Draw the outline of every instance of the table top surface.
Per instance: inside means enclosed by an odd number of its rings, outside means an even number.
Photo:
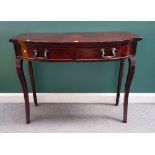
[[[21,41],[26,42],[32,42],[49,43],[83,43],[100,42],[116,42],[131,41],[135,41],[142,40],[142,37],[141,37],[129,32],[86,32],[82,33],[28,33],[19,35],[10,39],[9,41],[12,42],[17,42]]]

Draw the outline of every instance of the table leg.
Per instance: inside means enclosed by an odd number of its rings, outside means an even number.
[[[128,106],[128,99],[130,88],[134,73],[135,69],[135,62],[136,64],[135,58],[136,57],[132,56],[128,59],[129,63],[129,66],[128,73],[125,86],[124,102],[124,109],[123,118],[123,122],[126,123],[127,122],[127,118]]]
[[[25,102],[25,106],[26,116],[26,123],[29,124],[30,122],[30,110],[29,101],[28,90],[27,86],[26,81],[23,70],[23,60],[21,59],[16,59],[16,68],[19,79],[23,90]]]
[[[115,105],[118,106],[119,103],[120,93],[122,81],[123,73],[125,60],[121,60],[120,63],[119,75],[118,80],[117,92],[116,103]]]
[[[30,77],[31,85],[33,93],[33,97],[35,105],[36,107],[38,105],[37,102],[36,90],[35,86],[35,82],[34,78],[33,69],[32,63],[33,62],[29,61],[28,62],[29,75]]]

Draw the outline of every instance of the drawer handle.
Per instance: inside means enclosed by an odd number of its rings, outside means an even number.
[[[40,59],[47,59],[47,55],[48,51],[46,48],[42,57],[39,57],[38,54],[39,51],[35,49],[34,52],[34,57]]]
[[[105,49],[102,48],[101,51],[102,55],[102,59],[103,58],[109,59],[112,58],[116,56],[116,53],[115,53],[117,49],[116,48],[112,48],[112,54],[114,55],[110,56],[105,56]]]
[[[47,60],[47,55],[48,51],[46,48],[44,52],[44,56]]]

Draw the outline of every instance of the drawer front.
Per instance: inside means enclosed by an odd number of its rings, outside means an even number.
[[[76,60],[78,61],[89,60],[87,61],[92,60],[97,60],[95,61],[100,60],[98,61],[113,60],[118,59],[125,58],[129,56],[129,50],[128,46],[122,46],[118,47],[111,47],[95,48],[80,48],[76,49]]]
[[[69,60],[67,61],[72,60],[74,59],[74,53],[73,49],[65,48],[50,48],[38,47],[40,48],[34,47],[26,47],[28,48],[23,48],[22,51],[22,57],[31,59],[40,60],[48,61],[49,60],[58,61],[61,60],[59,61],[63,60],[61,61]]]
[[[92,47],[76,47],[75,49],[73,48],[56,48],[46,47],[48,48],[42,47],[27,47],[29,46],[22,47],[20,56],[27,59],[32,59],[38,61],[105,61],[112,60],[121,59],[125,58],[129,56],[129,46],[125,45],[127,46],[107,47],[96,47],[98,48]]]

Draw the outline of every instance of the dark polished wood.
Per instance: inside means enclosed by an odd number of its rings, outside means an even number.
[[[135,41],[141,40],[143,38],[129,32],[83,32],[81,33],[33,33],[21,34],[9,40],[12,42],[16,42],[23,41],[21,42],[44,43],[55,43],[59,44],[66,43],[71,43],[75,44],[84,43],[104,43],[108,42],[112,43],[121,42],[125,42],[130,40]]]
[[[129,66],[128,75],[126,81],[125,90],[124,103],[123,122],[127,122],[128,98],[131,84],[134,73],[135,65],[135,58],[137,42],[143,38],[128,32],[95,32],[93,33],[31,33],[19,35],[9,40],[11,42],[13,42],[16,56],[16,65],[17,71],[23,90],[25,100],[26,118],[26,122],[29,123],[30,121],[30,116],[29,103],[28,92],[25,78],[24,76],[22,64],[23,60],[28,60],[28,65],[33,94],[35,105],[37,105],[37,101],[35,85],[32,64],[33,61],[42,62],[97,62],[116,61],[120,61],[120,68],[119,73],[117,90],[116,105],[118,105],[120,96],[121,85],[122,81],[124,65],[125,60],[129,59]]]
[[[33,69],[32,62],[30,61],[28,61],[28,65],[29,73],[31,84],[33,94],[33,98],[34,100],[35,106],[38,106],[37,101],[36,93],[35,82],[34,78]]]
[[[120,93],[121,87],[123,74],[124,66],[125,61],[123,59],[121,62],[120,60],[120,64],[119,75],[118,80],[117,93],[116,101],[116,105],[117,107],[119,103]]]
[[[134,56],[130,56],[128,60],[129,62],[128,74],[127,77],[125,86],[125,90],[124,103],[124,109],[123,118],[123,122],[126,123],[127,122],[127,118],[128,106],[128,100],[130,88],[134,73],[135,69],[135,65],[136,61]]]
[[[28,90],[24,74],[23,69],[23,60],[21,59],[16,59],[16,68],[19,79],[23,90],[25,102],[25,106],[26,116],[26,123],[29,124],[30,122],[30,110],[29,101]]]

